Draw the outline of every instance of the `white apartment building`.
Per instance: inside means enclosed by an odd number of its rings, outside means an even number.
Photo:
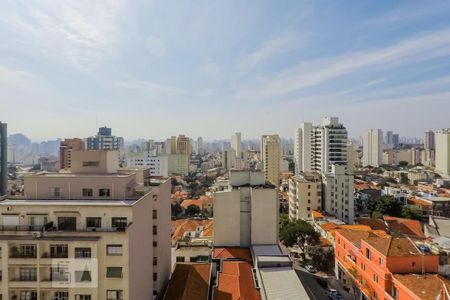
[[[241,158],[241,132],[236,132],[231,138],[231,149],[234,149],[237,158]]]
[[[450,176],[450,129],[442,129],[435,132],[435,171],[442,175],[446,177]]]
[[[214,207],[214,245],[221,247],[230,246],[249,247],[250,245],[271,244],[278,244],[278,219],[279,203],[275,187],[266,185],[266,181],[263,173],[259,172],[236,170],[230,172],[230,179],[225,182],[221,181],[221,187],[216,189],[213,195]]]
[[[280,167],[280,163],[282,156],[282,151],[281,142],[279,136],[275,134],[276,135],[263,135],[261,143],[261,152],[264,174],[266,180],[277,186],[279,185]]]
[[[236,162],[236,151],[232,148],[222,151],[221,157],[222,167],[223,167],[227,170],[232,170],[230,169],[235,168]]]
[[[381,165],[383,160],[383,134],[381,129],[370,129],[365,132],[363,139],[363,158],[362,158],[364,166],[368,166],[377,167]]]
[[[354,223],[354,208],[353,185],[354,180],[353,176],[346,173],[346,167],[341,165],[333,165],[331,172],[324,174],[322,180],[323,184],[322,189],[322,206],[324,211],[330,214],[334,214],[338,218],[350,224]]]
[[[170,248],[170,179],[152,179],[143,169],[141,174],[121,172],[117,169],[117,151],[73,151],[71,173],[42,173],[25,177],[25,195],[20,199],[5,199],[0,201],[2,235],[0,235],[1,271],[0,293],[4,299],[79,300],[151,299],[162,292],[169,278],[171,265]]]
[[[331,164],[347,165],[347,130],[339,121],[338,117],[327,117],[322,120],[322,125],[314,126],[310,123],[302,123],[300,127],[296,129],[294,141],[294,154],[295,172],[297,175],[303,172],[318,171],[323,173],[331,171]]]
[[[311,220],[312,212],[314,210],[322,210],[322,177],[320,173],[316,172],[307,172],[294,176],[289,179],[289,220],[296,220],[301,219],[306,220]]]
[[[138,167],[142,167],[149,168],[151,176],[160,176],[167,177],[169,174],[169,159],[167,155],[161,156],[155,156],[156,149],[152,151],[143,151],[142,153],[134,154],[130,154],[126,161],[127,167],[134,168]]]

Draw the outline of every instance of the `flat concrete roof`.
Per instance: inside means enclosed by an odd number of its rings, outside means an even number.
[[[135,204],[140,198],[139,199],[119,200],[64,200],[52,199],[46,200],[14,199],[10,199],[0,200],[0,206],[17,205],[27,206],[28,205],[44,205],[55,206],[59,205],[78,206],[131,206]]]
[[[267,268],[259,269],[260,275],[262,279],[262,288],[268,299],[298,300],[305,300],[310,299],[306,291],[298,277],[295,271],[290,267],[284,268]]]
[[[283,255],[278,245],[253,245],[252,248],[253,254],[256,256],[274,256]]]
[[[96,241],[100,239],[102,237],[98,236],[79,236],[75,235],[67,236],[58,236],[54,235],[50,236],[46,236],[42,235],[41,237],[36,237],[29,235],[0,235],[0,240],[40,240],[61,241]]]

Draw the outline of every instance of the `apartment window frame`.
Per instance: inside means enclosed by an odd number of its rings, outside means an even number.
[[[75,247],[74,250],[74,257],[77,258],[91,258],[92,256],[92,249],[89,247]]]
[[[123,229],[127,227],[128,224],[127,217],[112,217],[111,220],[111,227],[114,228],[119,228]]]
[[[50,187],[50,197],[55,198],[61,198],[62,193],[60,192],[62,191],[61,187]]]
[[[68,245],[66,244],[51,244],[50,247],[50,257],[53,258],[68,258]]]
[[[90,270],[77,270],[74,272],[75,282],[80,283],[88,282],[92,282],[92,275]]]
[[[89,228],[101,228],[102,226],[102,218],[100,217],[86,217],[86,227]]]
[[[124,268],[115,266],[113,267],[107,267],[106,270],[106,278],[109,279],[122,279],[123,277],[123,269]]]
[[[158,232],[157,228],[156,224],[155,226],[154,224],[152,228],[153,235],[157,235],[157,230]]]
[[[107,290],[107,300],[123,300],[123,290]]]
[[[35,244],[20,244],[18,248],[19,248],[19,256],[25,258],[37,258],[37,245]]]
[[[53,294],[54,295],[50,298],[53,300],[69,300],[69,292],[67,291],[54,291]]]
[[[157,218],[157,211],[158,210],[154,209],[153,208],[152,213],[153,220],[156,220]]]
[[[106,255],[109,256],[123,256],[123,245],[121,244],[108,244],[106,247]]]
[[[57,218],[58,226],[58,231],[76,231],[77,227],[77,218],[75,217],[67,217],[63,216]]]
[[[110,197],[111,195],[111,190],[108,188],[102,188],[98,189],[98,196],[104,198]]]
[[[19,280],[22,281],[28,281],[33,282],[37,281],[37,268],[35,267],[20,267],[19,270]]]
[[[37,291],[33,290],[23,290],[19,292],[19,300],[36,300],[38,299],[37,295]]]
[[[185,262],[185,257],[183,256],[177,256],[176,258],[176,262]]]
[[[82,188],[82,196],[85,197],[93,197],[93,195],[94,193],[92,188]]]
[[[91,300],[91,295],[83,294],[76,294],[75,296],[75,300]]]

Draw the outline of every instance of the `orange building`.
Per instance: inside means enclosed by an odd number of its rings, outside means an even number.
[[[435,299],[439,295],[444,295],[441,300],[447,299],[449,280],[429,273],[438,273],[439,256],[423,252],[416,246],[412,240],[406,237],[378,236],[372,232],[362,231],[352,231],[342,229],[335,232],[336,275],[341,282],[356,299],[394,300],[425,299]],[[433,289],[428,289],[422,285],[424,289],[414,285],[414,279],[425,279]]]

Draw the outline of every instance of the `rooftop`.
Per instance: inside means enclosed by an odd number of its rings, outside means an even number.
[[[369,237],[364,239],[365,243],[366,242],[374,248],[379,252],[385,256],[393,257],[406,256],[413,256],[422,255],[422,254],[413,243],[408,238],[400,237],[393,237],[389,236],[387,237]]]
[[[435,274],[424,274],[426,275],[408,274],[403,275],[397,274],[393,274],[394,280],[399,282],[406,287],[419,298],[423,300],[436,300],[438,296],[441,291],[444,287],[444,284],[450,290],[450,280]]]
[[[421,223],[417,220],[408,219],[386,216],[382,217],[386,222],[389,228],[389,231],[393,233],[411,236],[419,238],[425,238],[422,228]]]
[[[58,199],[40,200],[15,199],[14,199],[5,199],[0,201],[0,206],[19,205],[17,206],[24,205],[22,206],[37,205],[44,205],[55,206],[59,205],[76,206],[131,206],[138,202],[140,199],[118,200],[62,200]]]
[[[167,291],[164,298],[170,300],[180,300],[203,299],[207,299],[208,296],[209,280],[211,269],[211,263],[206,263],[184,264],[177,263],[168,286]]]

